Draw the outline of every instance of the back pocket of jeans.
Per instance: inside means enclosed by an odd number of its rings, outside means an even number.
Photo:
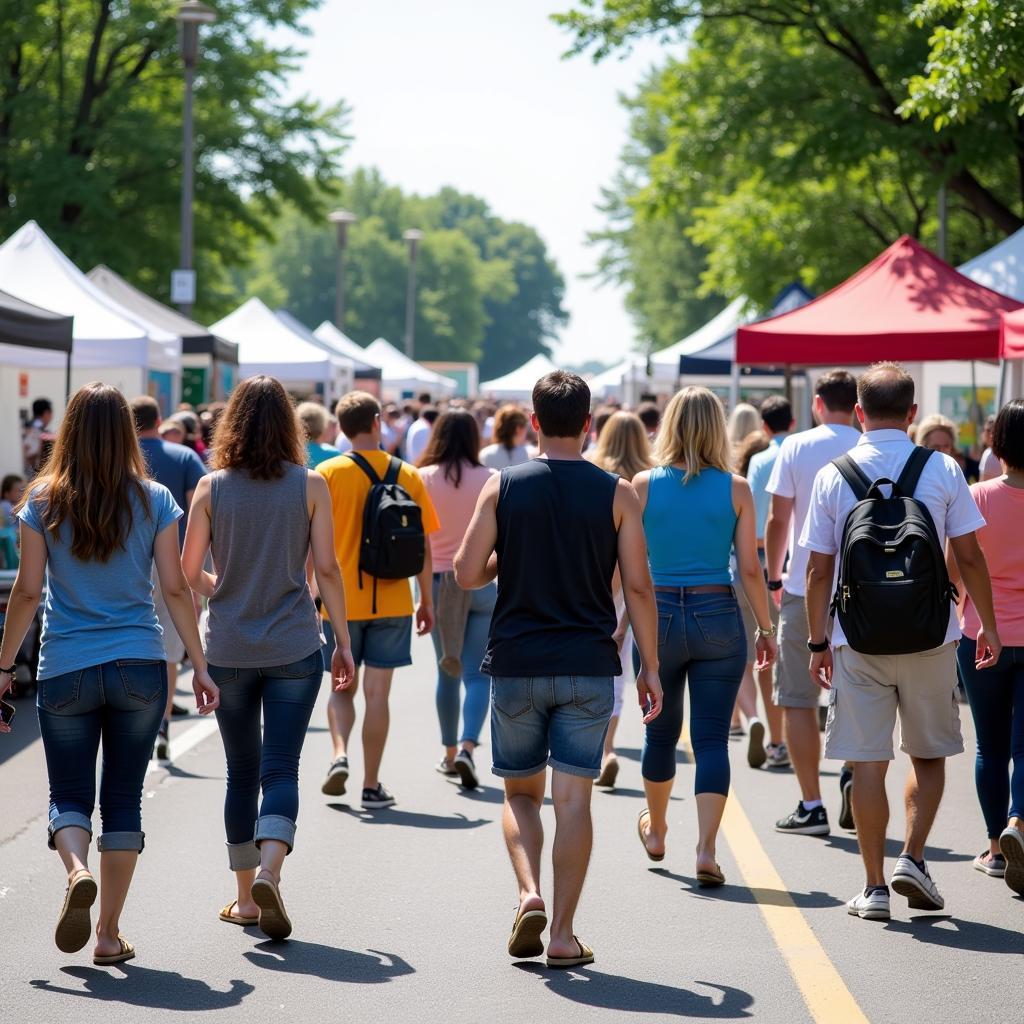
[[[66,708],[78,701],[83,672],[79,670],[44,680],[39,682],[39,701],[43,707],[50,711],[57,712]]]
[[[705,642],[718,646],[727,647],[738,643],[741,635],[741,624],[738,609],[734,606],[716,611],[694,612],[694,616]]]
[[[165,662],[155,660],[132,660],[119,660],[116,664],[127,696],[142,703],[150,704],[165,694],[166,676]]]
[[[532,679],[524,678],[494,677],[492,681],[492,697],[495,708],[508,718],[519,718],[533,709],[532,693]]]
[[[596,719],[610,716],[614,705],[614,684],[611,677],[590,677],[572,676],[573,705],[576,709],[589,716]]]
[[[323,654],[319,650],[301,660],[264,670],[264,675],[269,678],[303,679],[313,675],[323,673]]]

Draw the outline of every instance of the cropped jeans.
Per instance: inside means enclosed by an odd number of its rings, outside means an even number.
[[[682,728],[684,688],[689,685],[691,715],[690,738],[696,761],[695,793],[728,794],[731,776],[728,753],[729,725],[746,663],[746,641],[740,612],[735,594],[669,592],[658,590],[656,594],[658,614],[658,644],[661,682],[664,692],[663,711],[646,729],[642,755],[642,775],[647,780],[660,783],[674,778],[676,770],[675,754]]]
[[[141,791],[165,708],[167,691],[166,662],[153,660],[121,659],[41,680],[38,687],[37,708],[50,786],[48,838],[50,848],[54,848],[54,834],[67,826],[80,827],[92,835],[91,819],[96,800],[96,761],[101,742],[103,751],[99,797],[102,832],[96,845],[101,852],[117,850],[142,851],[145,837],[141,827]]]
[[[294,845],[299,800],[298,773],[301,750],[323,677],[322,655],[319,649],[304,658],[281,666],[261,668],[237,668],[209,665],[210,676],[220,688],[220,705],[216,713],[227,761],[227,786],[224,809],[224,818],[230,869],[236,871],[256,868],[260,865],[259,844],[266,839],[284,842],[290,853]]]
[[[975,766],[976,789],[990,839],[998,838],[1010,817],[1024,817],[1024,646],[1004,647],[996,665],[979,671],[975,667],[977,641],[964,635],[959,645],[957,655],[977,734],[977,750]]]

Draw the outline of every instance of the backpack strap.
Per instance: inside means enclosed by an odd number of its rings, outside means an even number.
[[[381,484],[381,479],[367,459],[357,452],[351,451],[342,454],[350,459],[363,470],[370,480],[372,485]],[[390,477],[390,468],[388,474]]]
[[[402,460],[391,454],[386,473],[383,482],[386,485],[393,485],[397,483],[402,465]]]
[[[834,466],[853,491],[858,501],[862,501],[867,497],[873,483],[848,453],[832,461]]]
[[[904,497],[912,497],[915,491],[924,468],[930,458],[933,454],[933,450],[916,444],[895,485]]]

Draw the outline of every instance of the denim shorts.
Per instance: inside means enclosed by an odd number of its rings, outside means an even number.
[[[357,667],[363,664],[369,667],[387,669],[407,666],[412,664],[411,650],[412,616],[402,616],[352,621],[348,622],[354,663]],[[330,622],[323,620],[325,642],[323,650],[324,671],[330,671],[330,664],[335,645],[335,637]]]
[[[595,779],[599,777],[605,737],[614,702],[614,683],[612,676],[556,676],[552,677],[493,677],[491,684],[491,738],[493,753],[493,774],[505,778],[527,777],[542,771],[546,765],[568,774]]]

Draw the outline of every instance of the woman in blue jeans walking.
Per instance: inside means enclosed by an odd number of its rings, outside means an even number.
[[[725,415],[720,400],[706,388],[689,387],[676,394],[667,406],[655,445],[656,468],[638,474],[633,482],[643,507],[650,566],[658,603],[660,676],[665,698],[661,715],[646,726],[641,768],[648,802],[638,821],[638,833],[650,860],[664,859],[668,806],[675,774],[675,754],[682,727],[684,686],[689,686],[691,713],[690,737],[696,760],[696,797],[698,820],[696,876],[700,885],[718,886],[726,881],[715,859],[716,841],[730,783],[728,738],[731,715],[745,667],[746,649],[744,630],[730,571],[730,553],[735,549],[742,586],[756,618],[758,667],[763,669],[774,659],[776,649],[766,587],[757,553],[754,506],[750,489],[744,477],[732,474]]]
[[[306,578],[306,564],[310,551],[321,597],[336,627],[336,644],[331,661],[331,675],[337,691],[349,687],[354,677],[342,579],[334,551],[331,505],[325,479],[305,468],[306,457],[289,397],[277,379],[261,375],[243,381],[235,389],[214,437],[212,473],[200,480],[193,499],[182,559],[186,575],[195,590],[209,599],[205,639],[211,675],[222,688],[217,717],[227,759],[227,788],[224,811],[229,867],[235,874],[236,896],[218,915],[226,923],[257,926],[272,939],[285,939],[293,930],[280,891],[282,864],[294,845],[298,807],[298,768],[302,746],[323,675],[321,622]],[[212,552],[215,574],[203,569],[207,553]]]
[[[436,618],[431,634],[438,662],[436,701],[444,755],[436,770],[445,776],[457,776],[465,788],[476,788],[479,782],[473,758],[489,708],[490,679],[480,671],[496,597],[495,582],[473,591],[462,592],[454,581],[453,558],[463,540],[483,486],[495,471],[480,464],[480,440],[478,422],[468,410],[447,410],[435,422],[430,441],[419,462],[423,481],[437,512],[442,527],[430,536],[433,569],[433,596]],[[459,734],[460,694],[463,685],[466,693],[462,702],[462,730]]]
[[[166,488],[148,479],[128,403],[116,388],[97,383],[84,386],[70,399],[50,460],[20,505],[21,566],[10,599],[0,655],[0,698],[11,685],[14,659],[46,587],[37,708],[50,785],[48,845],[59,853],[67,874],[67,887],[54,938],[62,952],[74,952],[86,945],[92,930],[90,912],[98,887],[88,868],[98,749],[103,749],[99,798],[102,828],[97,844],[100,855],[100,905],[93,956],[94,964],[118,963],[135,957],[134,947],[120,935],[119,920],[145,838],[141,825],[141,790],[166,701],[167,677],[163,644],[153,600],[151,575],[154,558],[164,599],[194,667],[193,685],[201,715],[217,708],[218,692],[207,673],[191,599],[179,562],[177,519],[183,514]]]

